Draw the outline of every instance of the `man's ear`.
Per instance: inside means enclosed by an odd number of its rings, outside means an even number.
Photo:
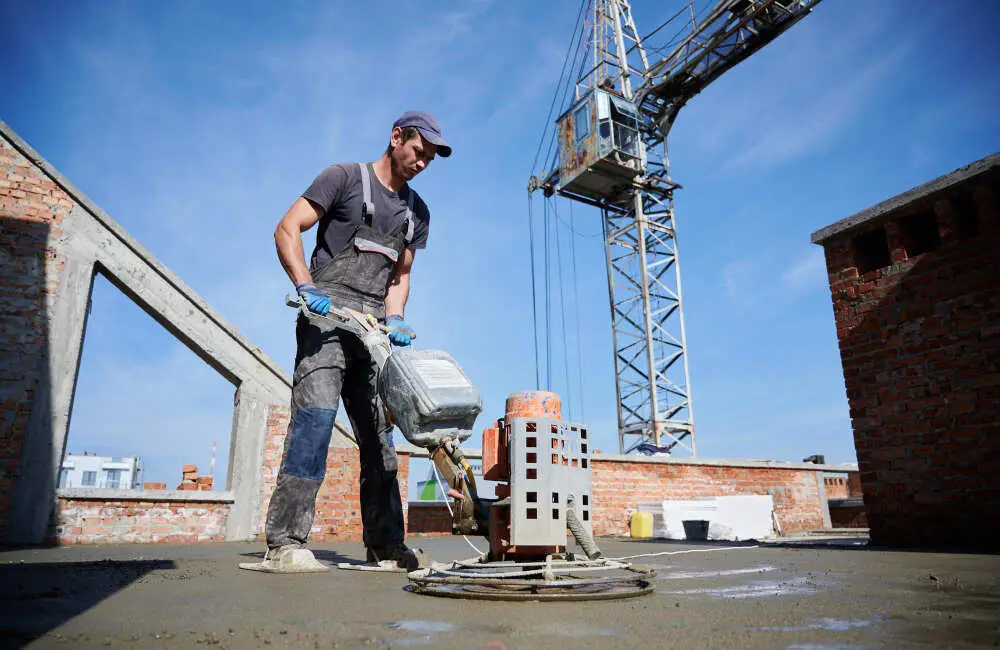
[[[401,127],[394,127],[391,133],[390,140],[390,144],[392,147],[396,147],[402,144],[402,131]]]

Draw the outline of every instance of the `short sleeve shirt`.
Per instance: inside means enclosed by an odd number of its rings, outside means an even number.
[[[330,262],[349,242],[356,226],[362,221],[363,192],[359,166],[354,163],[343,163],[330,166],[320,173],[301,196],[320,206],[325,212],[319,223],[316,246],[311,257],[310,267],[313,272]],[[429,210],[423,200],[406,183],[399,192],[391,192],[378,179],[372,169],[371,163],[367,163],[371,176],[371,187],[374,210],[370,225],[382,234],[398,231],[405,221],[410,191],[414,193],[414,222],[413,239],[407,246],[412,249],[425,249],[429,230]]]

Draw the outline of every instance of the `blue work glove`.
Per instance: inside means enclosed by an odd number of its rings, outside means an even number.
[[[311,282],[297,285],[296,290],[299,296],[304,300],[309,311],[324,316],[328,314],[331,308],[331,299]]]
[[[390,329],[388,337],[393,345],[400,346],[407,346],[411,344],[412,340],[415,335],[413,330],[406,324],[402,316],[398,315],[391,315],[386,318],[386,324]]]

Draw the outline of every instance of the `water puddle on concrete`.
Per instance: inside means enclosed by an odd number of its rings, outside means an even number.
[[[852,643],[795,643],[785,647],[785,650],[863,650],[872,646],[855,645]]]
[[[812,619],[803,624],[798,626],[780,627],[761,627],[756,629],[767,631],[794,632],[813,630],[834,631],[839,632],[868,627],[875,623],[877,619],[848,620],[829,618],[821,618],[819,619]]]
[[[442,633],[455,631],[458,627],[449,622],[417,620],[395,621],[388,625],[388,629],[416,634],[420,636],[406,637],[394,640],[393,645],[404,647],[411,647],[427,645],[431,644],[435,635]]]
[[[757,574],[777,570],[777,567],[769,566],[759,566],[750,568],[707,571],[680,571],[665,573],[659,573],[656,578],[658,580],[670,580],[699,579],[750,574]]]
[[[760,581],[754,581],[748,584],[735,586],[697,588],[681,590],[664,591],[660,593],[672,595],[705,596],[727,599],[758,598],[797,595],[807,595],[815,593],[819,586],[815,581],[803,577],[786,580]]]
[[[547,628],[548,633],[560,636],[579,638],[585,637],[588,638],[600,636],[625,636],[622,631],[610,628],[575,625],[558,625]]]

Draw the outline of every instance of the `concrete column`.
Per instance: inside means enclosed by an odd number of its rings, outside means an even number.
[[[824,529],[828,529],[832,528],[832,521],[830,513],[825,480],[825,473],[818,470],[815,474],[820,504],[820,507]]]
[[[40,543],[44,540],[55,502],[55,492],[64,452],[78,373],[94,274],[94,260],[68,246],[68,255],[55,295],[47,300],[48,312],[46,316],[48,331],[45,360],[46,367],[40,369],[21,459],[18,466],[19,476],[12,495],[7,541],[18,543]]]
[[[263,462],[263,453],[267,431],[268,405],[279,402],[286,403],[291,394],[276,395],[251,381],[244,381],[237,390],[230,449],[229,472],[226,488],[232,491],[234,499],[227,521],[225,535],[227,540],[248,540],[254,538],[258,532],[261,495],[261,474]]]

